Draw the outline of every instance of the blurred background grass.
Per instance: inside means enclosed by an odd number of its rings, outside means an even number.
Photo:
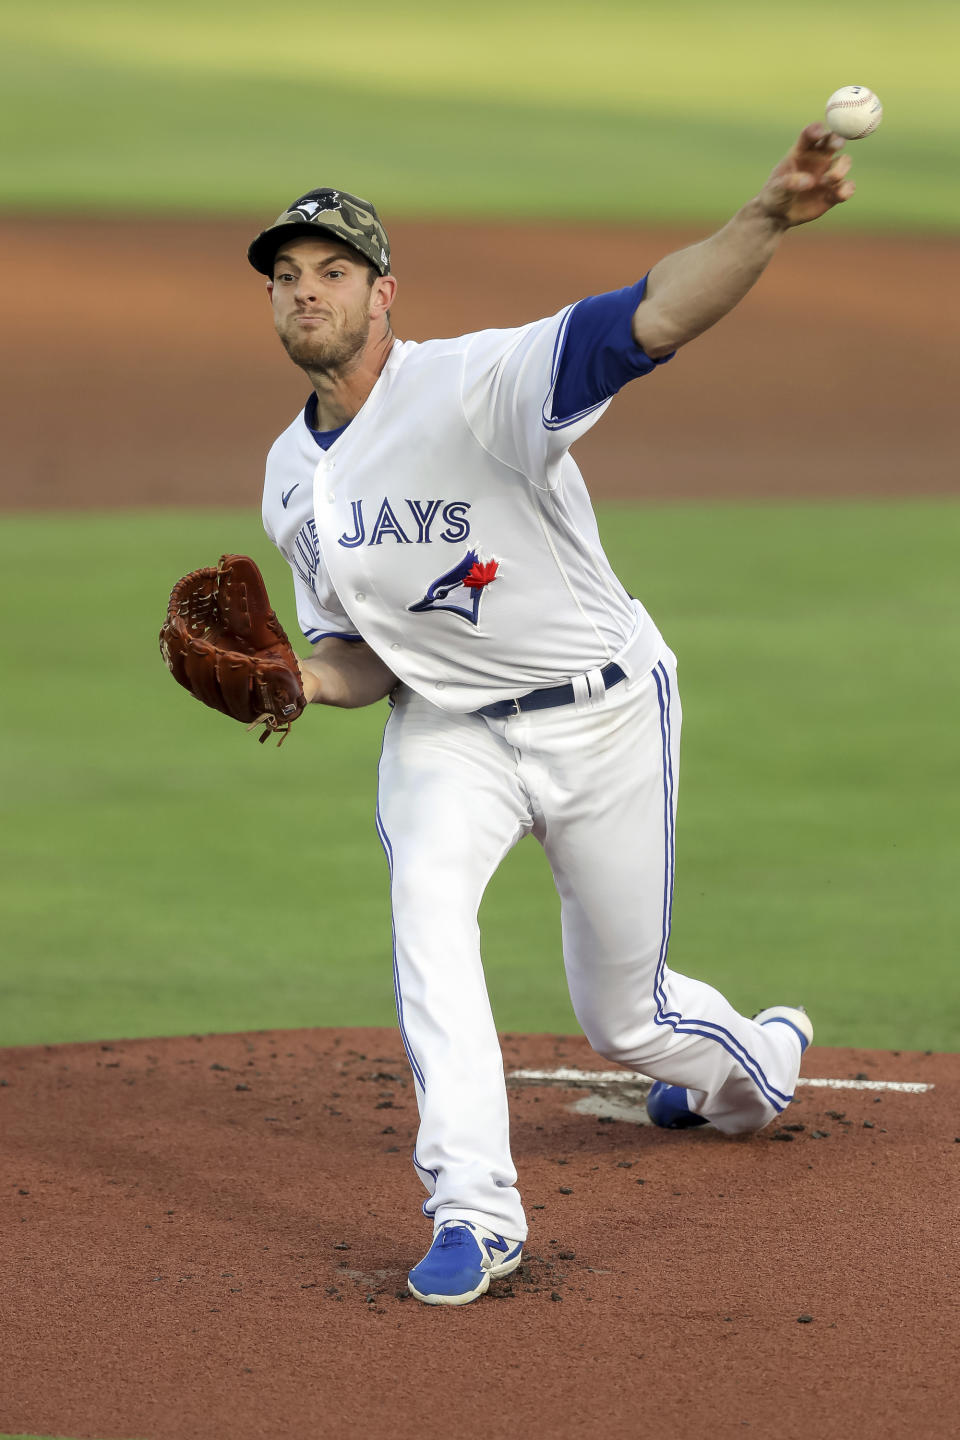
[[[585,222],[723,219],[840,84],[869,83],[887,107],[883,129],[855,151],[862,192],[831,226],[950,232],[960,223],[956,5],[877,0],[866,14],[813,0],[800,10],[747,0],[730,3],[491,3],[466,13],[434,2],[330,12],[298,0],[272,12],[245,0],[225,11],[209,0],[39,4],[0,7],[0,208],[49,215],[122,210],[241,215],[272,213],[292,194],[322,181],[372,195],[386,216],[474,215]],[[382,711],[310,713],[281,752],[259,750],[240,728],[190,702],[165,676],[154,641],[172,577],[224,549],[252,550],[262,560],[290,628],[289,580],[250,512],[6,515],[0,538],[5,625],[1,657],[14,699],[3,708],[0,1044],[310,1024],[393,1023],[385,866],[371,827]],[[955,754],[958,506],[945,501],[901,504],[602,508],[601,521],[614,566],[643,597],[680,657],[686,735],[673,963],[724,988],[743,1010],[781,999],[807,1002],[822,1043],[960,1049],[956,975],[958,816],[949,758]],[[525,842],[496,877],[484,906],[485,959],[502,1029],[574,1029],[561,971],[556,900],[538,847]]]
[[[356,10],[328,11],[307,0],[292,0],[273,14],[249,0],[223,7],[216,0],[131,0],[127,3],[39,0],[26,8],[7,3],[0,11],[0,131],[8,138],[0,179],[0,205],[60,211],[67,207],[161,208],[206,212],[278,210],[288,195],[323,182],[373,196],[386,216],[473,215],[591,219],[709,220],[726,217],[733,197],[750,194],[803,123],[821,117],[828,94],[845,83],[870,84],[886,104],[882,134],[857,146],[863,197],[835,219],[840,226],[951,229],[960,222],[960,97],[956,83],[960,9],[940,0],[875,0],[868,13],[816,0],[794,10],[762,0],[682,0],[669,7],[643,0],[599,0],[587,8],[570,0],[496,0],[471,8],[424,0],[401,6],[373,0]]]
[[[237,511],[166,513],[8,518],[3,530],[0,582],[5,607],[32,594],[31,626],[5,642],[29,718],[6,706],[1,719],[6,962],[0,987],[0,1043],[307,1025],[393,1023],[386,869],[372,826],[383,705],[352,713],[312,709],[278,752],[194,702],[165,675],[154,641],[170,576],[190,567],[194,553],[252,549],[262,558],[285,624],[296,633],[284,562],[264,546],[255,516]],[[954,984],[960,898],[954,881],[960,804],[943,766],[954,745],[960,674],[951,664],[960,509],[933,500],[924,505],[600,507],[609,555],[627,585],[640,590],[678,655],[685,712],[673,964],[721,986],[746,1011],[781,999],[808,1003],[822,1043],[958,1049],[958,1014],[943,1002]],[[528,839],[508,858],[484,902],[484,952],[497,1019],[503,1030],[575,1029],[562,978],[556,896],[540,848]],[[48,583],[33,591],[34,557],[43,552]],[[62,636],[52,656],[37,649],[36,634]]]

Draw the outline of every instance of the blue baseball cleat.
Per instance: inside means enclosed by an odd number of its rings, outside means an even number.
[[[692,1112],[689,1108],[686,1088],[657,1081],[652,1086],[646,1101],[647,1114],[652,1123],[661,1128],[679,1129],[690,1128],[708,1123],[707,1117]],[[775,1006],[761,1011],[752,1018],[759,1024],[783,1024],[793,1031],[800,1043],[801,1055],[813,1040],[813,1029],[811,1021],[802,1007]]]
[[[472,1222],[450,1219],[441,1225],[426,1256],[409,1273],[408,1286],[411,1293],[425,1304],[460,1305],[469,1303],[485,1293],[491,1280],[512,1273],[522,1261],[522,1242],[507,1238]]]
[[[649,1119],[655,1125],[661,1128],[680,1129],[694,1127],[708,1123],[706,1117],[696,1114],[689,1109],[686,1088],[657,1081],[652,1086],[646,1101],[646,1108]]]

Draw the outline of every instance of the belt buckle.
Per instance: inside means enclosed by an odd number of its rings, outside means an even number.
[[[522,713],[522,709],[518,698],[513,698],[509,703],[514,706],[513,715],[518,715]]]

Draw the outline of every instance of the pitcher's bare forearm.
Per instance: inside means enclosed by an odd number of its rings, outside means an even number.
[[[787,229],[813,221],[853,195],[854,184],[846,179],[850,157],[837,154],[844,141],[817,123],[806,127],[787,156],[779,163],[758,195],[743,206],[721,230],[702,242],[665,257],[651,269],[644,297],[633,317],[633,337],[651,358],[660,358],[697,337],[732,310],[760,278]]]
[[[721,230],[703,242],[666,256],[650,270],[645,296],[634,315],[633,330],[635,338],[653,360],[667,354],[700,335],[731,311],[755,284],[774,255],[786,228],[767,214],[756,199],[748,203]]]
[[[396,686],[397,678],[364,641],[347,641],[329,636],[317,643],[310,657],[300,657],[299,662],[305,695],[309,703],[319,703],[345,708],[359,708],[383,699]]]

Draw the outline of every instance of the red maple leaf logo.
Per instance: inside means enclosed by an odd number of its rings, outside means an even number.
[[[475,590],[484,587],[493,581],[496,577],[498,569],[498,563],[495,559],[487,562],[476,561],[461,583],[465,586]]]

